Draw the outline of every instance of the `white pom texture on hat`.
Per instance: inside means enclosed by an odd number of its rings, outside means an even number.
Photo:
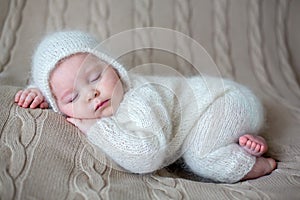
[[[117,71],[123,84],[128,88],[130,84],[129,78],[126,71],[124,67],[111,57],[97,50],[97,47],[99,43],[94,37],[86,33],[79,31],[63,31],[61,32],[57,32],[45,37],[38,46],[33,56],[32,65],[32,70],[31,74],[32,78],[32,85],[39,88],[52,108],[56,112],[60,112],[57,106],[54,98],[51,91],[49,80],[51,72],[56,66],[59,61],[69,56],[73,55],[77,53],[90,53],[94,55],[103,61],[115,68]]]

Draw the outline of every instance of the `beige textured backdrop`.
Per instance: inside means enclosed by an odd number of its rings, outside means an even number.
[[[62,119],[48,111],[30,111],[18,108],[8,99],[1,100],[0,130],[4,131],[0,135],[0,196],[22,198],[38,197],[42,199],[46,197],[71,199],[89,197],[112,199],[129,198],[136,199],[171,198],[169,199],[194,198],[201,194],[208,199],[220,199],[220,195],[229,199],[234,197],[239,199],[244,195],[250,195],[253,199],[272,198],[279,195],[281,199],[288,195],[291,199],[299,197],[300,145],[300,36],[300,0],[294,0],[91,0],[0,0],[0,84],[23,87],[28,83],[31,58],[34,48],[44,34],[63,29],[78,29],[90,32],[102,40],[128,29],[152,26],[177,30],[191,37],[204,46],[220,69],[221,74],[225,77],[231,78],[250,87],[263,101],[267,109],[268,129],[264,134],[270,145],[269,155],[279,160],[278,169],[270,176],[256,181],[231,185],[218,185],[193,182],[182,179],[165,178],[166,175],[137,176],[126,174],[107,168],[98,172],[97,160],[90,154],[86,155],[86,145],[79,137],[62,135],[50,129],[52,124],[57,125],[57,129],[72,133],[77,133],[75,129],[66,125]],[[162,52],[138,51],[122,57],[125,64],[131,67],[148,62],[156,62],[169,65],[188,74],[192,72],[182,60]],[[175,42],[174,52],[180,49],[190,53],[191,57],[197,57],[199,52],[192,51],[189,45]],[[0,94],[11,99],[17,88],[12,87],[3,87]],[[153,38],[145,34],[134,40],[135,44],[142,43],[154,43]],[[48,179],[49,173],[57,173],[60,179]],[[39,162],[38,158],[47,158],[56,163]],[[70,152],[63,150],[64,146],[70,147]],[[97,176],[106,180],[102,183]],[[43,167],[52,169],[46,170],[39,170]],[[75,156],[71,150],[77,151]],[[32,127],[38,127],[31,132]],[[18,155],[25,155],[19,159]],[[39,191],[35,190],[38,185]]]
[[[300,120],[300,84],[300,27],[299,23],[300,17],[300,1],[296,0],[166,0],[162,1],[154,0],[89,0],[85,1],[75,0],[1,0],[0,13],[0,29],[1,33],[0,44],[0,83],[10,85],[25,86],[29,78],[30,60],[35,46],[45,34],[62,29],[78,29],[90,32],[102,40],[120,32],[130,29],[151,26],[168,28],[182,32],[199,42],[209,53],[220,68],[220,72],[226,77],[232,78],[250,87],[273,101],[282,105],[296,118]],[[182,67],[183,63],[166,56],[161,57],[158,52],[149,60],[149,53],[145,52],[131,53],[124,61],[128,66],[135,66],[142,63],[153,62],[166,63],[175,68]],[[152,42],[148,35],[142,35],[133,41],[139,43]],[[188,53],[190,49],[188,45],[179,43],[174,45],[174,48],[184,49]],[[190,51],[191,56],[197,57],[198,52]]]
[[[266,80],[274,88],[289,89],[292,96],[296,93],[300,75],[300,56],[300,39],[299,12],[300,2],[296,0],[207,0],[166,0],[162,1],[154,0],[89,0],[85,1],[75,0],[1,0],[0,12],[1,50],[0,66],[1,80],[5,79],[9,84],[22,85],[26,83],[27,76],[19,71],[28,72],[30,65],[30,57],[35,46],[43,35],[56,30],[67,29],[79,29],[91,32],[100,39],[105,39],[119,32],[133,28],[149,26],[163,27],[177,30],[190,36],[204,46],[219,66],[223,66],[225,71],[235,75],[237,79],[244,81],[251,80],[252,76],[260,77],[260,81]],[[243,68],[257,70],[256,74],[243,75]],[[139,40],[148,40],[147,35]],[[184,46],[178,48],[189,48]],[[196,54],[198,52],[190,52]]]

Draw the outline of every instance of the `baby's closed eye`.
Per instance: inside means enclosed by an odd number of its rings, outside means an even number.
[[[93,73],[89,78],[89,82],[91,82],[91,83],[96,81],[100,79],[101,77],[101,72],[96,72],[98,73]]]
[[[78,95],[78,93],[71,93],[67,95],[63,98],[63,102],[67,103],[71,103],[75,101],[77,99]]]

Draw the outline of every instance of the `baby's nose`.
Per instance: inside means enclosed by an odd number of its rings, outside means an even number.
[[[89,101],[99,96],[100,94],[101,93],[97,90],[92,90],[89,95],[88,99]]]

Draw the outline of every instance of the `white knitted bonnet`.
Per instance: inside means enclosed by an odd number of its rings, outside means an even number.
[[[55,67],[58,62],[62,59],[77,53],[90,53],[114,67],[117,71],[123,84],[125,87],[125,89],[129,87],[130,83],[129,78],[127,72],[123,66],[110,56],[98,50],[99,48],[99,43],[94,37],[89,34],[79,31],[63,31],[61,32],[57,32],[45,37],[42,41],[38,46],[33,56],[32,63],[32,81],[31,85],[39,88],[52,108],[55,112],[59,112],[56,102],[54,98],[50,89],[50,85],[49,80],[51,72]]]

